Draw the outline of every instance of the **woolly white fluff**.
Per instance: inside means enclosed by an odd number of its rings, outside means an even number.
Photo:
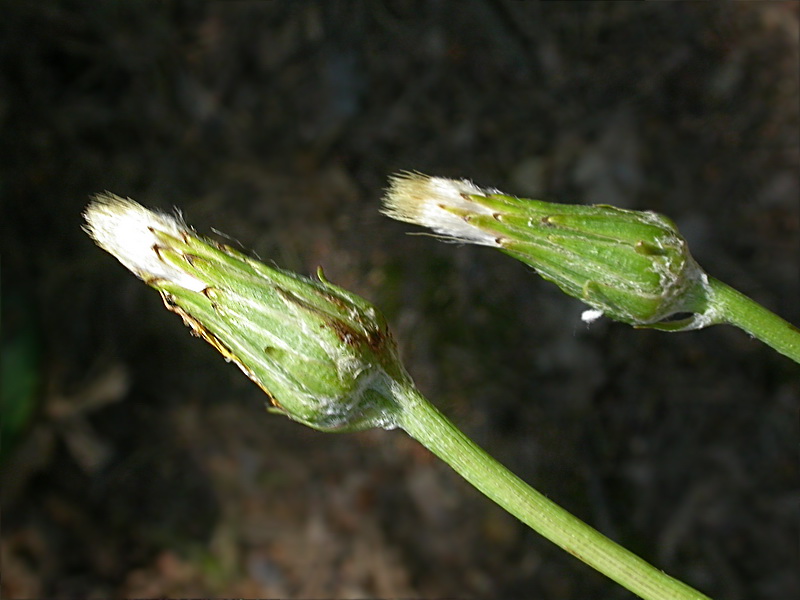
[[[582,312],[581,319],[584,323],[589,324],[595,321],[604,315],[604,311],[597,309],[589,309]]]
[[[470,199],[469,195],[486,196],[487,192],[468,181],[426,176],[418,173],[404,173],[393,176],[390,180],[390,186],[383,200],[383,213],[392,218],[402,221],[428,227],[439,233],[455,240],[489,246],[497,247],[496,235],[479,229],[461,217],[445,209],[449,207],[469,213],[491,215],[492,210]]]
[[[205,283],[191,275],[163,261],[154,248],[159,242],[152,230],[160,231],[176,238],[191,232],[181,221],[171,216],[151,211],[129,199],[124,199],[109,193],[97,195],[84,212],[86,223],[85,229],[98,245],[118,259],[123,265],[143,280],[154,279],[166,280],[191,291],[200,292],[206,287]]]

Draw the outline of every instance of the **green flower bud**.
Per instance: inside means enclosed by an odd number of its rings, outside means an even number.
[[[222,244],[203,238],[176,218],[152,212],[131,201],[111,195],[98,196],[86,211],[87,231],[95,241],[162,295],[166,308],[180,315],[196,336],[202,337],[236,365],[269,395],[275,411],[319,430],[351,431],[375,427],[396,428],[398,386],[411,386],[410,379],[399,360],[397,349],[382,315],[371,303],[326,281],[320,271],[316,280],[268,266]]]
[[[626,210],[602,205],[591,206],[558,204],[512,197],[494,190],[484,190],[468,182],[403,173],[393,178],[384,203],[384,213],[396,219],[429,227],[450,239],[495,247],[534,268],[544,278],[556,284],[566,293],[583,301],[595,309],[584,312],[583,319],[590,322],[602,314],[634,326],[676,330],[694,329],[710,324],[714,316],[707,313],[708,278],[691,256],[686,243],[671,220],[654,212]]]

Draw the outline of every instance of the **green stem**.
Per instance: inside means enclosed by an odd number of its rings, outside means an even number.
[[[649,600],[708,600],[707,596],[672,578],[600,533],[529,486],[490,456],[466,436],[414,389],[406,389],[404,395],[400,426],[410,435],[448,464],[458,473],[485,495],[533,529],[571,554],[644,599]]]
[[[712,292],[710,304],[716,314],[716,321],[730,324],[738,327],[769,346],[800,364],[800,329],[784,320],[740,292],[716,279],[709,277],[709,282]]]

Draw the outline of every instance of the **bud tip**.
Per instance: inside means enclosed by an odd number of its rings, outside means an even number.
[[[86,221],[85,230],[99,246],[114,256],[127,268],[143,280],[156,279],[166,280],[189,290],[197,292],[201,291],[206,287],[205,283],[183,271],[163,261],[159,255],[158,248],[161,243],[155,232],[179,238],[191,231],[181,221],[174,217],[148,210],[132,200],[122,198],[110,193],[97,194],[85,210],[84,217]]]
[[[427,227],[453,240],[473,243],[490,246],[498,246],[495,236],[472,225],[457,213],[492,215],[492,211],[474,200],[472,196],[486,197],[487,192],[467,180],[458,180],[428,176],[418,173],[405,172],[396,174],[390,178],[390,185],[383,200],[383,213],[394,219]]]

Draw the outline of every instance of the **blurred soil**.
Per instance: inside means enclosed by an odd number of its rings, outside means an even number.
[[[402,169],[460,177],[522,196],[657,210],[675,218],[702,266],[797,324],[800,320],[800,149],[797,3],[517,3],[503,0],[340,2],[3,2],[0,23],[0,227],[4,358],[18,356],[16,407],[33,412],[0,466],[2,597],[345,597],[629,598],[623,591],[504,514],[401,432],[324,435],[264,412],[261,392],[161,307],[160,299],[81,233],[81,212],[92,193],[108,190],[166,210],[176,205],[200,232],[223,231],[260,256],[305,274],[322,264],[329,279],[374,301],[387,314],[410,371],[425,394],[481,445],[554,500],[663,569],[718,599],[798,598],[798,411],[800,384],[797,366],[731,327],[684,334],[638,331],[612,322],[580,323],[582,306],[507,257],[482,248],[441,244],[377,213],[387,175]]]

